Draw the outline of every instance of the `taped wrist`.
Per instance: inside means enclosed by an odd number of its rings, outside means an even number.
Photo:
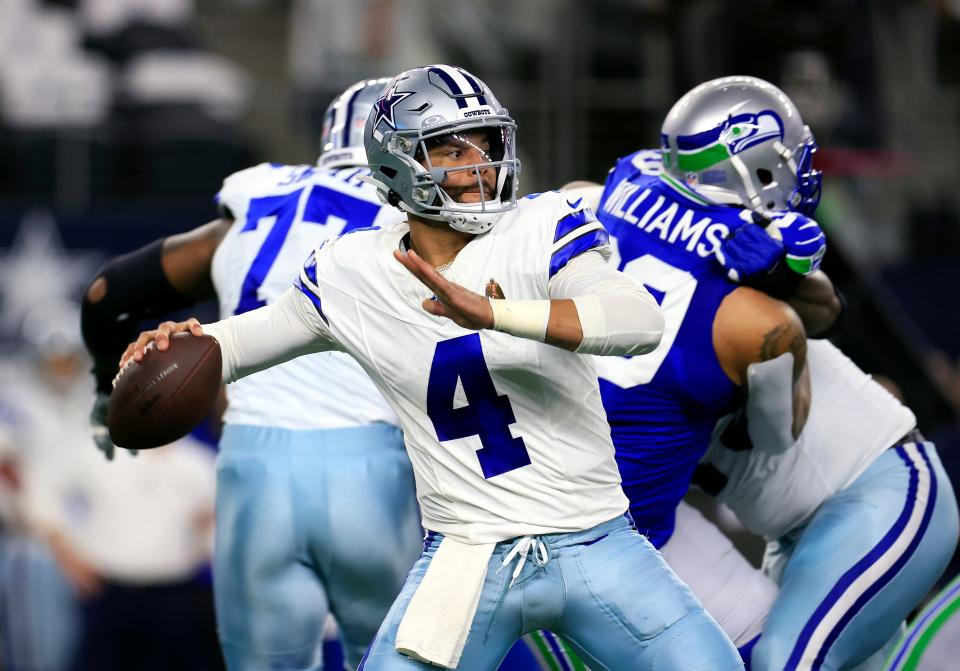
[[[89,286],[85,292],[81,308],[81,328],[84,341],[93,358],[98,391],[109,394],[112,390],[111,382],[116,373],[118,361],[129,342],[133,340],[139,331],[141,322],[191,305],[192,301],[176,292],[167,278],[162,266],[163,238],[138,250],[109,260],[96,275],[94,282],[101,277],[106,281],[106,293],[97,303],[88,299]]]
[[[544,341],[549,320],[551,304],[550,300],[518,300],[490,299],[490,303],[493,314],[493,330],[508,333],[515,336],[534,340],[540,342]]]

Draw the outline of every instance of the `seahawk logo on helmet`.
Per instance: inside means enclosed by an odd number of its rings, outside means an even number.
[[[485,84],[463,69],[445,65],[432,65],[405,71],[389,82],[369,114],[364,133],[365,148],[374,181],[383,200],[417,216],[446,222],[454,229],[474,234],[482,233],[490,229],[502,214],[516,206],[520,165],[515,148],[516,124]],[[431,165],[429,149],[446,138],[455,137],[462,143],[466,134],[482,134],[484,148],[471,144],[485,160],[478,163],[450,168]],[[481,197],[479,202],[465,203],[456,201],[443,187],[451,173],[465,171],[475,174]],[[494,189],[487,187],[482,175],[491,169],[496,176]]]
[[[701,84],[681,98],[669,112],[662,128],[661,141],[663,152],[664,179],[691,189],[712,202],[742,205],[761,214],[791,209],[811,216],[819,201],[821,177],[820,172],[812,169],[812,158],[817,146],[808,127],[804,125],[796,108],[784,93],[766,81],[751,77],[725,77]]]
[[[331,102],[325,113],[321,141],[321,152],[316,164],[323,168],[331,168],[366,165],[366,154],[364,150],[363,133],[366,120],[372,108],[377,101],[388,79],[387,78],[360,81],[348,88]]]
[[[737,154],[760,143],[775,140],[783,141],[784,135],[783,124],[778,115],[769,109],[757,114],[746,114],[729,117],[720,133],[720,138],[727,146],[731,154]]]

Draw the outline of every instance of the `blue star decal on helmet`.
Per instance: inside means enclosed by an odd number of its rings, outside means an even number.
[[[385,92],[376,103],[376,114],[373,127],[375,129],[379,128],[381,121],[385,123],[393,130],[397,130],[396,123],[394,117],[394,111],[397,104],[414,94],[415,92],[406,92],[398,90],[398,85],[394,85],[391,89]]]

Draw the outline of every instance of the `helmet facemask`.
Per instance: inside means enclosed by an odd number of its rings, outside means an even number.
[[[807,128],[809,135],[797,151],[796,166],[797,184],[788,199],[790,208],[806,216],[812,216],[818,205],[821,197],[822,171],[813,168],[813,157],[819,147]]]
[[[765,157],[759,160],[736,156],[731,157],[730,162],[737,171],[742,181],[743,197],[747,207],[763,215],[776,211],[791,210],[811,217],[820,200],[821,172],[812,168],[812,159],[817,147],[812,135],[805,126],[805,137],[793,151],[777,140],[755,148],[754,152],[764,152]],[[753,167],[752,175],[748,170],[747,163]]]
[[[387,151],[399,159],[410,169],[413,182],[409,197],[412,203],[401,197],[397,206],[420,217],[446,222],[454,229],[473,234],[486,232],[499,216],[516,206],[519,163],[515,154],[515,123],[508,117],[485,117],[482,122],[447,125],[423,131],[397,131],[386,143]],[[436,154],[436,149],[449,147],[451,154],[461,150],[484,159],[475,163],[447,165]],[[474,200],[461,200],[462,195]]]

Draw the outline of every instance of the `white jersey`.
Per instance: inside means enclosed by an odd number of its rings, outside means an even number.
[[[752,445],[729,445],[732,436],[743,435],[742,427],[731,426],[735,418],[727,418],[719,424],[704,462],[717,470],[726,481],[716,498],[731,508],[743,525],[753,533],[774,539],[804,523],[826,499],[847,486],[863,473],[879,454],[894,445],[917,424],[914,414],[827,340],[808,340],[807,355],[811,385],[811,405],[807,421],[797,442],[783,451],[768,450],[751,427],[751,416],[761,404],[747,404],[746,429]],[[768,392],[751,384],[748,396],[762,395]]]
[[[405,223],[378,230],[350,233],[319,248],[301,272],[298,311],[320,339],[355,356],[399,414],[413,468],[425,528],[474,544],[502,541],[516,536],[584,530],[624,513],[628,504],[622,489],[595,373],[588,358],[545,344],[489,330],[472,331],[426,312],[421,304],[432,293],[393,257],[410,229]],[[508,299],[551,299],[551,280],[575,255],[595,249],[608,255],[607,234],[581,201],[568,202],[562,194],[553,192],[523,199],[488,232],[469,241],[444,274],[447,279],[482,294],[493,279]]]
[[[382,206],[373,187],[358,179],[370,171],[360,167],[322,170],[313,166],[289,166],[265,163],[228,176],[216,199],[222,208],[228,209],[235,222],[215,252],[211,273],[219,300],[221,319],[273,302],[296,279],[306,255],[318,244],[345,231],[403,220],[403,215],[396,208]],[[367,376],[352,358],[338,352],[324,352],[290,361],[227,386],[229,404],[223,421],[230,423],[305,430],[352,427],[380,421],[397,424],[396,416]]]

